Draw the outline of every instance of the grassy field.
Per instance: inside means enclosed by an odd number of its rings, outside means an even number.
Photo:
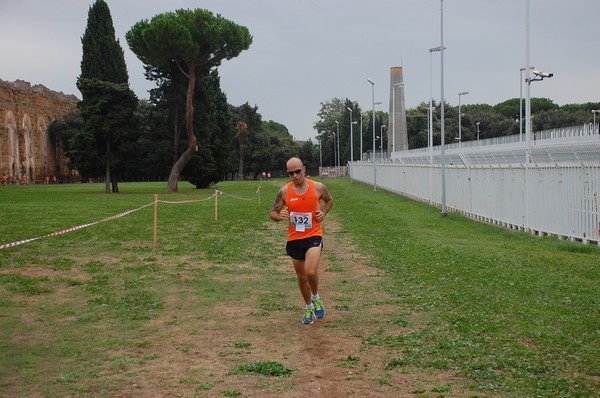
[[[150,384],[160,371],[167,375],[172,354],[159,350],[157,339],[168,339],[183,359],[174,391],[154,387],[155,396],[291,396],[301,382],[293,377],[304,372],[290,353],[271,353],[258,343],[262,334],[273,333],[283,347],[293,346],[301,308],[293,274],[282,271],[284,230],[266,216],[281,181],[261,183],[261,207],[257,206],[257,182],[228,182],[219,184],[218,218],[215,222],[214,190],[197,190],[182,182],[179,194],[165,194],[165,183],[123,183],[119,195],[105,195],[101,184],[11,187],[0,187],[0,245],[106,219],[126,211],[140,209],[126,216],[0,251],[0,396],[142,396],[138,379]],[[324,324],[328,331],[359,340],[357,351],[336,350],[337,368],[356,370],[343,381],[372,383],[374,396],[598,397],[600,389],[600,248],[546,237],[542,238],[474,222],[454,213],[442,219],[437,209],[347,180],[325,180],[336,204],[327,221],[336,226],[325,230],[328,277],[336,280],[336,305],[332,309],[333,322]],[[185,361],[199,361],[201,341],[211,332],[227,342],[214,351],[214,367],[203,366],[190,370]],[[158,204],[158,249],[153,249],[153,205],[155,191],[164,201],[198,201],[192,203]],[[212,322],[234,305],[250,309],[249,316],[231,315],[234,323],[222,326]],[[381,279],[366,285],[357,279],[352,264],[368,267]],[[342,242],[337,250],[328,251],[328,233]],[[247,322],[269,318],[277,326],[267,332],[267,326]],[[369,310],[375,307],[389,311],[380,322]],[[427,377],[442,374],[446,381],[427,384]],[[399,391],[401,380],[413,380],[413,386]],[[234,334],[236,319],[243,325],[239,336]],[[365,361],[368,351],[370,368],[355,363]]]

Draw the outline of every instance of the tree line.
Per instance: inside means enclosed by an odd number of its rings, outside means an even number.
[[[139,21],[125,34],[128,45],[144,64],[146,78],[157,83],[148,100],[138,100],[129,87],[127,71],[121,46],[116,38],[109,8],[104,0],[97,0],[90,8],[85,32],[82,38],[83,57],[77,85],[83,96],[76,111],[49,126],[50,134],[64,149],[70,160],[70,167],[78,172],[84,181],[101,177],[106,181],[106,192],[118,192],[118,180],[140,180],[168,176],[167,191],[176,192],[178,180],[186,180],[200,189],[228,178],[253,178],[264,171],[276,175],[278,170],[285,171],[285,161],[292,156],[304,157],[309,165],[314,155],[314,147],[310,141],[302,144],[296,142],[285,126],[274,121],[263,121],[257,106],[229,104],[220,86],[218,67],[222,61],[234,58],[251,45],[252,39],[248,29],[207,10],[178,10],[157,15],[150,20]]]
[[[335,98],[322,103],[314,128],[317,132],[317,141],[296,142],[286,126],[275,121],[263,121],[257,106],[246,103],[239,106],[230,105],[221,89],[218,67],[222,61],[234,58],[251,45],[252,37],[246,28],[203,9],[171,11],[137,23],[126,34],[128,45],[144,64],[146,78],[156,83],[147,100],[138,100],[130,88],[122,49],[115,35],[109,8],[104,0],[97,0],[90,8],[85,32],[82,38],[83,56],[77,85],[83,97],[75,111],[50,125],[49,132],[69,157],[71,168],[78,171],[83,180],[104,178],[107,192],[118,192],[118,180],[165,179],[168,191],[177,191],[177,182],[183,179],[202,189],[225,179],[255,178],[265,171],[277,176],[285,175],[285,163],[291,156],[300,156],[311,173],[316,173],[320,164],[332,166],[363,158],[361,154],[372,150],[375,135],[377,151],[388,146],[385,126],[390,126],[389,115],[383,111],[363,111],[356,101]],[[477,139],[477,130],[481,139],[518,133],[519,99],[511,99],[497,105],[465,105],[461,107],[462,141]],[[533,98],[531,103],[534,130],[575,125],[591,122],[591,110],[600,108],[600,103],[558,106],[548,99]],[[427,146],[429,102],[406,111],[409,149]],[[446,104],[445,123],[446,142],[454,142],[458,133],[458,108]],[[433,112],[434,146],[440,142],[439,112]]]
[[[374,116],[371,109],[363,110],[355,100],[334,98],[322,103],[314,128],[317,132],[317,142],[322,142],[322,156],[324,165],[333,165],[337,163],[339,145],[339,164],[344,165],[352,159],[359,160],[369,152],[373,152],[373,135],[375,138],[375,149],[378,153],[382,149],[386,151],[388,143],[387,129],[391,128],[392,122],[387,112],[376,110]],[[525,101],[522,102],[523,116],[519,118],[521,98],[513,98],[495,105],[481,104],[460,105],[461,138],[463,142],[518,134],[525,131]],[[536,131],[593,123],[592,110],[600,110],[600,102],[559,106],[550,99],[544,98],[531,98],[532,131]],[[407,133],[409,150],[428,146],[429,122],[429,102],[422,102],[418,106],[406,110]],[[445,143],[458,142],[459,132],[459,107],[445,102]],[[433,101],[432,105],[433,145],[441,145],[440,122],[440,102]],[[350,154],[351,147],[353,151],[352,158]],[[352,146],[350,142],[352,136]]]

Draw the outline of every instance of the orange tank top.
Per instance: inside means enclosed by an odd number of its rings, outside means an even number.
[[[288,183],[287,196],[285,200],[285,204],[290,214],[288,229],[288,241],[303,239],[318,236],[322,236],[321,222],[315,221],[315,213],[320,207],[320,201],[317,197],[314,187],[314,181],[309,180],[309,186],[306,193],[302,195],[298,195],[294,192],[292,182]]]

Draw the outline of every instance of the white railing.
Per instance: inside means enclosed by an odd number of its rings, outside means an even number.
[[[580,129],[574,128],[537,133],[537,139],[531,142],[530,156],[526,156],[527,150],[526,143],[519,140],[501,143],[496,140],[480,140],[478,145],[447,146],[444,157],[445,169],[446,205],[449,211],[458,211],[470,217],[510,228],[529,231],[540,235],[550,234],[585,242],[595,242],[600,245],[600,214],[599,210],[600,174],[600,136],[597,130],[585,127]],[[435,147],[429,152],[421,149],[395,153],[393,159],[375,163],[376,187],[436,205],[441,207],[441,169],[442,159],[439,147]],[[373,185],[374,170],[372,162],[354,162],[351,169],[353,179]]]

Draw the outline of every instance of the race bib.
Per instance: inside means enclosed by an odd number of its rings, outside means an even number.
[[[290,221],[291,225],[295,228],[297,232],[303,232],[307,229],[312,227],[312,212],[290,212]]]

